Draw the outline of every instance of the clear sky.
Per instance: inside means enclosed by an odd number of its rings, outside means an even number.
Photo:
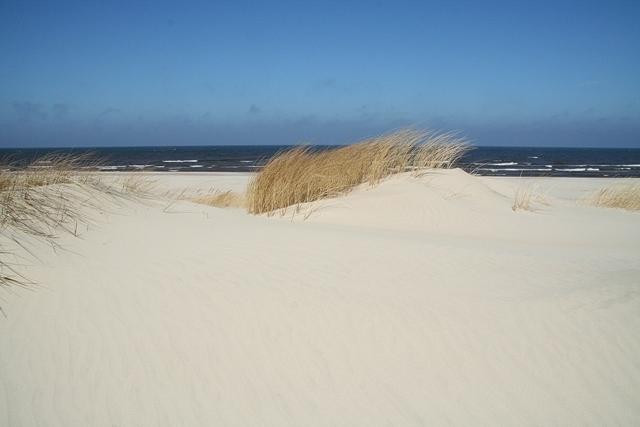
[[[4,0],[0,2],[0,147],[56,146],[343,143],[407,125],[444,130],[458,129],[479,145],[518,145],[640,147],[640,0],[631,1],[347,1],[121,1],[54,1]]]

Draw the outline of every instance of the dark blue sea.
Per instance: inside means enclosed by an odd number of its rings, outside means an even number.
[[[290,147],[286,146],[266,146],[215,146],[145,147],[62,148],[48,149],[0,149],[0,158],[12,164],[19,165],[50,153],[91,153],[101,160],[101,170],[131,171],[136,170],[195,172],[204,171],[255,171],[269,158],[276,153]],[[554,176],[595,177],[640,177],[640,149],[570,148],[498,147],[476,147],[461,159],[459,166],[468,171],[482,175],[499,176]]]

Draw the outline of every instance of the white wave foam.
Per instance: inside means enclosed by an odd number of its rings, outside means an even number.
[[[192,159],[194,160],[163,160],[163,163],[196,163],[199,161],[196,159]]]
[[[537,171],[545,172],[549,172],[549,169],[535,168],[480,168],[478,170],[484,171],[499,172],[503,172],[505,171],[512,172]]]

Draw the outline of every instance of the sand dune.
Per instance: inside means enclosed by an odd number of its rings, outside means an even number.
[[[14,426],[345,425],[637,425],[640,410],[640,214],[616,209],[596,208],[580,201],[603,180],[554,178],[534,180],[545,201],[533,211],[512,211],[515,189],[532,184],[532,180],[475,177],[458,170],[442,170],[416,178],[401,174],[374,187],[360,187],[343,197],[311,203],[281,216],[251,216],[238,209],[221,209],[182,201],[128,202],[105,213],[92,212],[95,224],[82,231],[80,238],[62,237],[63,252],[36,244],[30,248],[38,255],[23,271],[42,285],[33,292],[19,291],[2,299],[6,318],[0,320],[0,425]],[[249,178],[241,174],[157,174],[157,191],[242,190]]]

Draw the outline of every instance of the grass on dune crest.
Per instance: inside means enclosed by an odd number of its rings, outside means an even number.
[[[594,194],[592,202],[595,206],[613,208],[618,208],[637,211],[640,210],[640,184],[627,184],[602,188]]]
[[[70,183],[74,177],[77,177],[78,170],[95,168],[99,163],[88,155],[50,154],[39,158],[25,165],[16,165],[5,162],[0,168],[0,191],[4,191],[8,190],[13,191],[54,184]]]
[[[247,210],[252,214],[271,213],[292,206],[342,194],[363,183],[374,185],[390,175],[410,171],[417,174],[427,168],[450,168],[469,148],[468,141],[454,133],[437,133],[414,130],[402,130],[347,146],[319,151],[307,146],[297,147],[274,156],[251,181],[247,189]]]
[[[54,155],[49,155],[40,158],[21,168],[17,168],[12,165],[5,165],[0,173],[0,233],[5,235],[10,231],[19,230],[29,235],[49,238],[54,235],[53,229],[65,223],[67,219],[76,217],[73,201],[69,191],[61,191],[64,185],[88,186],[92,184],[89,175],[82,175],[77,172],[81,166],[86,164],[87,160],[86,156]]]
[[[27,286],[30,282],[25,277],[18,273],[14,267],[15,254],[7,246],[26,248],[27,242],[32,239],[46,242],[55,247],[57,238],[64,233],[78,235],[79,226],[88,225],[87,208],[102,209],[107,201],[139,198],[149,187],[145,179],[134,177],[128,177],[108,183],[103,182],[94,170],[100,163],[85,155],[48,155],[37,159],[26,165],[18,165],[6,164],[0,167],[0,236],[3,241],[0,245],[0,288],[7,288],[13,286]]]

